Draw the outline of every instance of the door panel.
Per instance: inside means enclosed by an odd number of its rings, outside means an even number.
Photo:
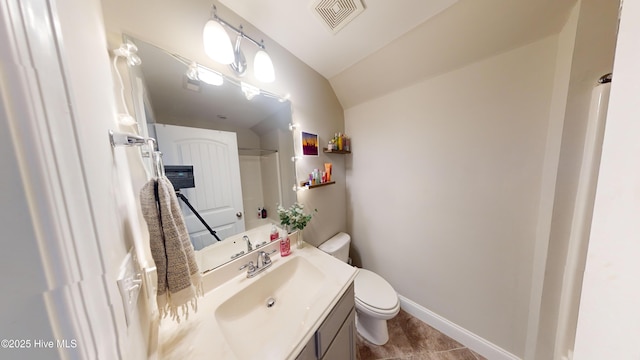
[[[228,236],[245,230],[244,216],[237,218],[237,212],[244,214],[238,157],[236,133],[170,125],[155,124],[158,147],[163,154],[163,161],[165,165],[193,165],[194,171],[195,188],[181,190],[193,206],[222,240]],[[217,241],[208,232],[204,226],[181,200],[181,206],[189,233],[196,250]]]

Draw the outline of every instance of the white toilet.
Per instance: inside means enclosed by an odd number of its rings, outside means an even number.
[[[392,318],[397,315],[400,309],[400,303],[397,294],[391,285],[380,276],[373,272],[365,269],[359,269],[358,273],[355,279],[355,296],[356,318],[356,326],[358,333],[371,343],[378,345],[382,345],[386,343],[389,338],[387,326],[387,320]],[[344,262],[348,262],[350,239],[350,235],[340,232],[320,245],[319,249],[331,255]]]

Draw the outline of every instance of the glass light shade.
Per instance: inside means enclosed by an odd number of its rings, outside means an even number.
[[[260,50],[255,54],[254,65],[254,72],[255,76],[259,81],[268,83],[275,81],[275,74],[273,64],[271,59],[269,55],[264,50]]]
[[[212,19],[210,19],[206,24],[203,31],[203,41],[205,53],[212,59],[217,62],[223,64],[229,64],[233,62],[234,58],[233,48],[229,36],[220,23]]]
[[[219,86],[223,84],[224,80],[222,76],[219,74],[215,72],[201,66],[198,66],[198,76],[199,80],[211,85]]]

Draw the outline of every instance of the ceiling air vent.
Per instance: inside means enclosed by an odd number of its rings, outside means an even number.
[[[334,34],[339,31],[357,16],[364,11],[364,6],[360,0],[316,0],[312,5],[313,12],[328,29]]]

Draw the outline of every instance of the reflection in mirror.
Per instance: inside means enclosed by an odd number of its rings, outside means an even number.
[[[288,207],[296,201],[294,166],[291,160],[294,154],[293,137],[289,128],[291,121],[291,105],[288,100],[225,76],[217,78],[206,69],[181,56],[129,36],[125,40],[136,44],[142,63],[140,70],[132,81],[134,97],[140,104],[135,104],[137,119],[146,119],[149,136],[156,138],[165,166],[178,165],[193,166],[193,187],[185,187],[178,190],[183,213],[201,271],[207,271],[258,248],[267,240],[273,224],[279,224],[276,208],[278,204]],[[221,240],[217,241],[207,224]],[[195,209],[201,219],[190,209],[189,204]],[[187,172],[177,176],[191,176]]]

